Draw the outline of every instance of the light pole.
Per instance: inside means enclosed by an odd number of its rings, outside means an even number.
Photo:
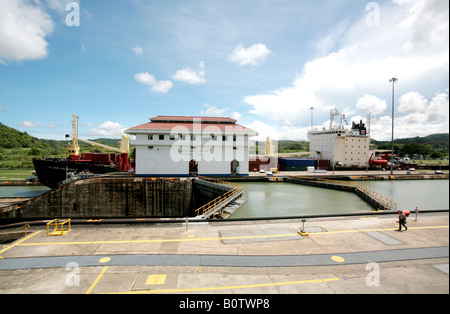
[[[311,131],[313,131],[313,111],[314,107],[312,107],[310,108],[311,112]]]
[[[393,170],[394,156],[393,158],[394,152],[394,145],[393,147],[394,141],[394,90],[395,84],[398,80],[398,79],[394,77],[390,79],[389,82],[392,82],[392,126],[391,145],[391,156],[390,160],[391,164],[390,167],[390,171],[391,175],[393,174]]]

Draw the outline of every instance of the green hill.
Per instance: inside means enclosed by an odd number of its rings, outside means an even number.
[[[27,148],[32,146],[38,143],[40,141],[36,138],[31,136],[25,132],[21,132],[15,129],[11,128],[7,126],[0,122],[0,148]]]
[[[32,158],[66,157],[66,147],[68,140],[62,141],[40,139],[0,123],[0,169],[32,169]],[[419,137],[399,139],[394,141],[394,147],[396,154],[402,155],[407,154],[417,154],[430,156],[432,158],[441,158],[449,156],[449,133],[435,134],[424,137]],[[305,141],[278,141],[278,151],[282,153],[304,151],[309,151],[309,142]],[[79,145],[82,152],[107,152],[106,149],[95,147],[85,143],[79,142]],[[372,138],[371,143],[378,149],[391,149],[391,141],[377,141]],[[112,139],[100,138],[93,141],[114,147],[118,147],[119,139]]]
[[[401,156],[406,154],[411,155],[415,154],[422,155],[426,155],[431,157],[429,158],[439,158],[448,157],[449,153],[449,133],[441,133],[439,134],[433,134],[428,136],[422,137],[418,137],[398,139],[394,140],[394,149],[395,153]],[[391,141],[377,141],[372,139],[371,143],[375,145],[379,149],[384,149],[391,150]]]
[[[59,141],[55,140],[39,139],[30,135],[25,132],[21,132],[15,129],[0,123],[0,169],[32,169],[32,158],[66,157],[66,146],[69,140],[63,140]],[[82,152],[107,152],[107,150],[102,148],[96,147],[85,143],[79,142],[79,145]],[[93,141],[114,147],[118,147],[119,139],[108,139],[103,138],[93,140]]]

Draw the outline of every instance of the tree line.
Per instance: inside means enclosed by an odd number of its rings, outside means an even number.
[[[433,159],[437,159],[448,158],[449,154],[449,133],[443,133],[439,134],[434,134],[424,137],[418,137],[399,139],[394,140],[394,153],[401,157],[419,155]],[[371,142],[380,150],[386,149],[387,150],[391,150],[391,141],[380,141],[372,140]]]
[[[32,169],[32,158],[45,158],[66,157],[66,146],[69,140],[55,140],[39,139],[28,134],[7,126],[0,122],[0,168],[13,169]],[[444,133],[440,134],[435,134],[424,137],[419,137],[400,139],[394,140],[394,153],[401,157],[419,155],[433,159],[437,159],[448,158],[449,152],[449,133]],[[279,153],[302,152],[309,151],[309,141],[281,140],[277,142]],[[391,141],[379,141],[371,139],[372,149],[385,150],[391,150]],[[79,145],[82,152],[106,152],[107,150],[80,142]],[[111,146],[117,147],[119,139],[98,139],[94,141]]]

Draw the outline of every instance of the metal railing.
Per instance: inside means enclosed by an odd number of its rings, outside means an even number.
[[[27,232],[30,228],[30,225],[26,224],[22,226],[7,233],[0,236],[0,240],[1,239],[8,236],[13,233],[20,229],[24,228],[25,237],[26,235],[27,237]]]
[[[71,219],[62,220],[60,219],[54,219],[46,224],[47,228],[47,236],[63,236],[63,235],[71,230]],[[64,224],[68,224],[68,229],[64,229]],[[52,232],[50,232],[50,228],[51,226],[55,226]]]
[[[397,210],[397,203],[391,200],[372,190],[366,186],[360,184],[354,183],[355,188],[359,190],[359,191],[363,193],[372,200],[374,200],[380,204],[382,210]]]
[[[208,220],[212,215],[214,217],[220,214],[222,209],[228,205],[232,201],[242,196],[244,186],[240,185],[234,183],[216,179],[212,178],[203,177],[199,177],[199,179],[217,184],[231,188],[230,190],[195,210],[197,216],[202,216]]]
[[[397,203],[391,200],[372,190],[366,186],[353,182],[340,181],[327,179],[306,177],[292,176],[288,177],[295,180],[293,181],[306,182],[317,182],[320,186],[330,187],[334,188],[337,187],[341,188],[346,187],[350,190],[351,189],[358,194],[358,191],[364,195],[370,203],[374,203],[374,202],[379,204],[380,209],[385,210],[397,210]]]

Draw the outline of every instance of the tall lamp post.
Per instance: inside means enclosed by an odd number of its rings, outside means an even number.
[[[390,166],[390,170],[391,176],[393,173],[393,169],[394,159],[393,155],[394,155],[394,114],[394,90],[395,84],[398,80],[398,79],[394,77],[390,79],[389,82],[392,82],[392,126],[391,145],[391,155],[390,162],[391,162]]]
[[[313,131],[313,113],[314,107],[310,107],[311,113],[311,131]]]

